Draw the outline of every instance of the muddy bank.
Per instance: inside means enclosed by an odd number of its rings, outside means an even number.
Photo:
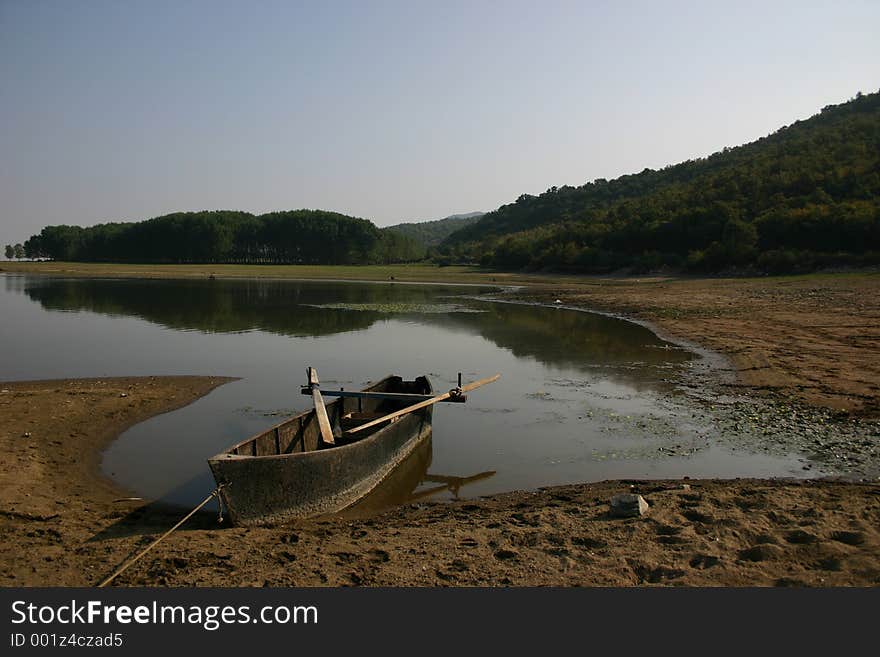
[[[656,285],[677,287],[677,293],[668,297],[690,300],[697,288],[718,283],[706,280],[677,281],[592,279],[594,285],[609,286],[615,293],[603,289],[596,299],[587,284],[561,289],[544,285],[510,290],[483,298],[505,303],[532,304],[572,311],[594,312],[624,318],[647,327],[665,339],[699,355],[669,381],[699,403],[696,416],[712,427],[711,440],[731,447],[782,458],[796,453],[804,458],[803,477],[832,477],[855,481],[880,482],[880,421],[875,381],[846,380],[849,389],[834,378],[835,372],[862,368],[872,372],[880,355],[870,341],[863,342],[823,370],[822,358],[808,348],[797,347],[799,366],[811,369],[829,395],[815,396],[811,385],[766,384],[766,378],[780,379],[775,365],[769,365],[760,373],[745,367],[731,343],[694,320],[682,320],[670,329],[664,318],[671,308],[658,315],[656,308],[640,312],[610,311],[636,286],[643,295]],[[782,351],[781,344],[794,337],[774,329],[770,315],[735,336],[746,352],[756,344],[775,340],[773,347]],[[799,319],[804,334],[814,329],[815,318],[805,312]],[[847,321],[870,322],[871,314],[858,318],[851,316]],[[760,318],[763,311],[753,308],[744,310]],[[734,303],[720,296],[715,302],[727,305]],[[704,346],[714,340],[717,351]],[[847,391],[856,387],[860,392],[854,396]],[[774,286],[782,280],[761,283]],[[696,336],[698,342],[681,335]],[[804,281],[784,281],[787,285]]]
[[[771,454],[799,453],[807,456],[804,476],[817,472],[857,480],[877,481],[880,476],[880,273],[860,273],[738,279],[598,278],[559,279],[545,283],[535,283],[499,296],[506,300],[603,311],[647,324],[664,337],[677,341],[684,340],[723,355],[730,365],[692,370],[678,385],[705,403],[717,440]]]
[[[403,507],[372,518],[320,520],[275,527],[247,529],[217,525],[216,512],[200,514],[117,580],[120,585],[220,586],[333,585],[811,585],[880,585],[880,487],[874,484],[736,480],[716,481],[607,482],[506,494],[484,499]],[[177,520],[180,514],[130,499],[96,472],[100,449],[128,425],[191,401],[225,381],[219,378],[158,377],[146,378],[0,383],[0,548],[3,552],[3,586],[92,585]],[[610,518],[608,502],[614,492],[639,491],[652,505],[644,519]]]
[[[507,298],[554,304],[557,299],[564,305],[607,311],[651,323],[666,335],[683,338],[726,355],[734,365],[738,377],[728,385],[750,395],[768,395],[871,418],[880,418],[880,274],[826,274],[796,277],[775,277],[744,279],[575,278],[536,283],[510,294]]]

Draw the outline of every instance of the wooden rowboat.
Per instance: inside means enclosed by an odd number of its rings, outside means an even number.
[[[389,393],[388,398],[382,395],[347,393],[324,407],[323,403],[226,449],[208,460],[230,518],[237,525],[263,524],[336,512],[357,502],[371,491],[431,433],[432,406],[428,405],[408,413],[379,422],[349,436],[348,431],[403,409],[417,401],[432,398],[433,390],[427,378],[423,376],[408,382],[399,376],[390,376],[365,389],[360,393]],[[333,434],[328,441],[322,433],[320,410],[324,410]]]
[[[207,460],[233,523],[243,525],[270,523],[337,512],[354,504],[374,489],[431,434],[432,405],[439,402],[464,402],[464,393],[497,380],[500,374],[462,386],[459,374],[459,385],[446,393],[434,396],[431,384],[424,375],[408,382],[399,376],[390,376],[361,391],[327,391],[322,394],[339,398],[325,406],[316,371],[308,367],[308,386],[301,391],[312,396],[314,408],[232,446]]]

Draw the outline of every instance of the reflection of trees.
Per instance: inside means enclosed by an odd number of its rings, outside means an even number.
[[[40,279],[28,278],[23,291],[47,310],[86,311],[115,316],[135,316],[168,328],[216,333],[242,332],[255,329],[291,336],[319,336],[364,329],[389,315],[374,311],[354,311],[336,308],[317,308],[312,305],[335,304],[428,304],[453,293],[448,287],[403,285],[281,281],[159,280]]]
[[[321,282],[270,281],[39,279],[29,278],[24,293],[48,310],[84,310],[109,315],[138,317],[168,328],[216,333],[239,332],[255,329],[291,336],[322,336],[369,328],[375,321],[401,315],[409,320],[481,336],[518,357],[532,357],[545,364],[561,366],[620,365],[636,362],[658,365],[690,358],[686,351],[658,349],[666,344],[648,330],[638,325],[594,314],[501,303],[479,303],[480,313],[420,314],[398,314],[367,310],[352,310],[316,306],[353,304],[398,307],[441,302],[457,292],[449,287]]]
[[[318,303],[326,298],[327,290],[315,289],[321,287],[282,282],[220,281],[71,280],[65,279],[37,283],[26,288],[27,295],[48,310],[84,310],[109,315],[138,317],[168,328],[216,333],[240,332],[256,329],[284,335],[305,336],[318,336],[368,328],[381,316],[377,313],[352,312],[311,308],[299,304]],[[360,300],[369,290],[346,290],[344,286],[336,286],[340,294]]]
[[[477,333],[502,348],[510,350],[516,357],[532,357],[545,364],[561,366],[581,366],[585,364],[616,365],[637,362],[657,365],[688,360],[692,357],[683,350],[660,348],[668,345],[649,330],[636,324],[595,314],[513,304],[495,303],[482,306],[489,312],[481,313],[447,315],[436,321],[452,327],[463,328],[470,333]],[[436,323],[433,318],[424,320]]]
[[[5,290],[8,292],[21,293],[25,290],[26,286],[27,277],[23,276],[6,274],[2,276],[5,284]]]

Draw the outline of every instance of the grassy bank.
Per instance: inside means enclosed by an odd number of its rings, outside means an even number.
[[[267,265],[209,264],[177,265],[53,262],[7,262],[0,264],[0,269],[6,272],[72,276],[98,277],[179,278],[251,278],[330,279],[380,281],[396,280],[426,282],[474,283],[491,282],[492,277],[504,282],[514,274],[488,275],[477,267],[456,266],[442,267],[427,264],[346,266],[320,265]]]
[[[880,272],[819,273],[780,276],[743,277],[739,278],[676,276],[592,276],[551,273],[531,273],[494,271],[474,266],[441,266],[423,263],[387,265],[256,265],[234,264],[151,264],[91,263],[48,261],[0,261],[0,272],[40,274],[58,276],[160,278],[251,278],[383,281],[523,285],[557,285],[588,288],[607,287],[615,288],[675,281],[683,285],[690,281],[737,281],[749,285],[774,285],[804,282],[880,280]]]

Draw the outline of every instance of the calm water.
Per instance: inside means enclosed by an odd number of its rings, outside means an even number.
[[[242,377],[183,409],[159,416],[130,429],[104,453],[104,471],[137,494],[187,505],[200,500],[214,486],[205,458],[288,415],[310,407],[310,397],[299,394],[307,365],[317,367],[323,386],[353,389],[393,372],[409,378],[427,373],[438,392],[454,386],[459,371],[466,382],[500,372],[501,380],[471,393],[467,403],[435,406],[433,439],[403,486],[418,486],[416,494],[442,499],[456,493],[463,497],[547,485],[616,478],[782,476],[801,475],[798,457],[780,458],[717,445],[702,408],[670,383],[695,356],[662,341],[644,327],[588,313],[474,300],[489,289],[454,286],[281,281],[184,281],[63,279],[6,275],[0,292],[1,380],[142,375],[193,374]]]

